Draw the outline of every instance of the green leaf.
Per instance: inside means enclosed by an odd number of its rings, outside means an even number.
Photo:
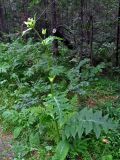
[[[77,129],[78,133],[78,137],[81,139],[83,132],[84,134],[83,122],[82,122],[79,124],[78,125]]]
[[[61,141],[58,145],[56,149],[56,152],[52,159],[53,160],[65,160],[67,155],[68,155],[69,149],[70,148],[69,143],[65,141]]]
[[[40,139],[38,131],[37,133],[33,134],[35,133],[31,133],[29,137],[29,141],[31,146],[34,147],[39,146],[40,142]]]
[[[75,123],[74,126],[73,124],[70,128],[70,132],[73,138],[75,138],[77,132]]]
[[[103,156],[102,159],[103,160],[113,160],[113,159],[112,155],[105,155],[107,156]]]
[[[85,132],[87,136],[92,130],[93,128],[93,123],[91,122],[87,122],[87,127],[86,125]]]
[[[99,138],[101,133],[101,129],[99,125],[95,124],[94,125],[94,130],[97,140]]]
[[[18,138],[23,129],[23,127],[19,127],[15,128],[15,129],[13,133],[15,139]]]
[[[97,138],[99,138],[102,131],[104,131],[106,133],[111,129],[115,129],[117,127],[117,123],[116,125],[112,120],[113,119],[106,118],[109,116],[102,116],[102,112],[101,111],[97,111],[93,112],[93,110],[88,108],[85,108],[83,109],[73,117],[71,119],[68,125],[66,125],[65,129],[65,133],[67,136],[67,138],[71,136],[71,137],[75,138],[76,134],[78,134],[78,136],[80,139],[84,132],[85,132],[86,135],[92,132],[93,130]],[[71,129],[68,130],[68,126],[72,126]],[[67,128],[67,132],[66,130]]]
[[[53,36],[49,36],[49,37],[43,40],[42,43],[43,45],[47,45],[51,44],[54,40],[64,40],[58,37]]]
[[[70,127],[67,125],[65,128],[65,134],[67,138],[67,140],[70,136]]]

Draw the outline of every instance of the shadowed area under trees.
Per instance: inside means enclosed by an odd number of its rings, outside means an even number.
[[[112,64],[118,66],[119,64],[119,47],[120,43],[119,36],[120,38],[119,15],[119,0],[113,0],[109,1],[105,0],[99,1],[83,0],[79,1],[75,0],[74,2],[70,1],[44,0],[46,1],[19,1],[21,2],[1,0],[0,5],[0,24],[1,36],[5,37],[5,33],[10,34],[14,34],[6,38],[10,39],[21,32],[26,26],[22,23],[28,19],[26,18],[33,17],[35,14],[37,18],[36,29],[37,27],[40,32],[43,28],[47,28],[48,35],[53,35],[52,30],[56,29],[55,37],[56,36],[63,38],[63,41],[68,48],[76,50],[75,55],[82,57],[87,57],[91,59],[91,63],[96,64],[95,60],[100,61],[98,56],[95,52],[101,48],[103,49],[105,44],[106,45],[112,44],[113,48],[112,47],[113,52],[111,57],[108,57],[107,61],[113,61]],[[57,42],[55,39],[53,48],[58,54],[58,47]],[[107,42],[109,44],[106,44],[106,40]]]

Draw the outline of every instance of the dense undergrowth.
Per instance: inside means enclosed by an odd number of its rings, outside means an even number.
[[[120,119],[120,88],[119,77],[117,76],[111,79],[102,74],[102,69],[106,66],[103,63],[95,67],[90,66],[88,58],[79,62],[77,59],[73,58],[68,50],[64,47],[60,46],[60,56],[56,57],[53,56],[51,48],[51,42],[53,39],[49,37],[42,43],[33,43],[31,40],[26,43],[19,39],[10,44],[1,43],[0,46],[0,116],[1,122],[4,127],[4,130],[10,131],[14,134],[13,149],[15,156],[15,160],[27,159],[34,160],[62,160],[66,159],[81,160],[79,159],[88,160],[116,160],[120,159],[120,132],[119,134],[120,129],[118,124]]]

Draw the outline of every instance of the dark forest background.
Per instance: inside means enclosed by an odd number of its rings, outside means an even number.
[[[36,15],[37,19],[37,27],[40,32],[42,28],[47,28],[48,32],[48,35],[52,34],[52,31],[55,27],[57,30],[55,35],[64,39],[64,43],[71,49],[76,50],[75,55],[81,57],[81,58],[88,57],[91,59],[91,64],[95,64],[101,61],[105,61],[110,62],[114,66],[119,66],[119,62],[120,32],[120,26],[119,22],[120,16],[120,4],[119,0],[73,0],[75,1],[69,0],[43,0],[45,1],[39,0],[23,0],[19,1],[13,0],[0,0],[0,31],[1,37],[6,37],[11,39],[18,35],[23,31],[25,27],[23,22],[27,20],[30,17]],[[56,46],[58,45],[54,45],[55,49],[56,47],[55,52],[58,52]]]

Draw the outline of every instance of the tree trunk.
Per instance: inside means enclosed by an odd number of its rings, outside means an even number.
[[[45,19],[44,21],[45,25],[44,23],[44,28],[47,28],[47,10],[48,4],[48,0],[44,0],[44,4],[45,10],[44,19]]]
[[[4,27],[4,23],[3,12],[2,4],[0,2],[0,32],[3,32]]]
[[[83,28],[84,30],[84,26],[83,13],[84,15],[83,10],[84,4],[84,0],[81,0],[81,8],[80,13],[81,23],[81,27],[80,40],[80,58],[82,61],[83,49],[83,41],[84,33]]]
[[[51,10],[52,16],[51,14],[52,18],[51,16],[52,20],[52,35],[54,36],[56,32],[57,28],[57,13],[56,4],[56,0],[51,0],[52,5],[51,6]],[[53,53],[55,56],[59,55],[58,45],[58,41],[56,40],[54,40],[53,43]]]
[[[117,31],[117,38],[116,51],[116,67],[120,66],[119,65],[119,59],[120,45],[120,0],[119,1],[119,5],[118,14],[118,18]]]
[[[90,15],[90,60],[92,66],[93,64],[93,17],[94,16]]]
[[[27,21],[28,16],[28,12],[27,8],[28,4],[28,0],[22,0],[21,3],[22,3],[22,7],[21,12],[22,10],[21,15],[21,25],[22,23],[21,27],[21,31],[25,30],[24,29],[24,23],[22,22]]]

